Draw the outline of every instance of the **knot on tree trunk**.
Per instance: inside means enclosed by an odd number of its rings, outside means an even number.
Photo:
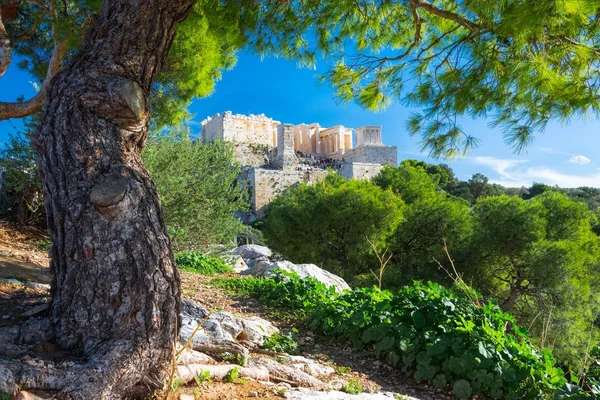
[[[112,172],[103,176],[100,181],[93,186],[89,193],[90,200],[96,210],[105,218],[111,220],[126,220],[133,216],[137,209],[136,205],[139,200],[139,186],[135,180],[116,172]]]
[[[135,81],[119,77],[110,76],[108,77],[87,79],[84,85],[85,89],[80,98],[82,104],[91,111],[103,118],[116,125],[123,128],[140,128],[144,127],[148,115],[146,94],[140,85]]]
[[[114,173],[110,173],[101,183],[94,185],[90,193],[90,201],[98,208],[104,209],[115,205],[122,201],[127,191],[128,185],[128,180],[125,176]]]

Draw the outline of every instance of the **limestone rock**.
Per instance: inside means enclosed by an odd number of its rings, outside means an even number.
[[[5,366],[0,365],[0,392],[6,393],[9,395],[13,395],[17,389],[14,377],[11,371]]]
[[[276,268],[286,271],[292,271],[297,273],[302,278],[310,277],[322,282],[328,286],[334,286],[337,292],[341,293],[345,290],[350,289],[349,285],[340,277],[320,268],[313,264],[294,264],[289,261],[277,261],[267,265],[264,263],[259,263],[245,271],[244,274],[250,274],[248,275],[269,277],[273,275]]]
[[[335,373],[335,369],[329,365],[325,365],[321,364],[314,360],[312,360],[302,356],[292,356],[290,355],[285,358],[284,362],[292,367],[300,370],[306,373],[315,377],[322,377],[329,376]]]
[[[229,312],[216,312],[211,314],[211,318],[206,322],[215,321],[219,324],[223,331],[229,334],[233,338],[237,338],[244,329],[243,323],[239,318],[235,317]]]
[[[363,393],[353,395],[338,391],[320,391],[304,388],[296,388],[286,391],[283,395],[285,399],[301,400],[392,400],[398,398],[409,400],[419,400],[413,397],[405,396],[398,397],[396,394],[389,392]]]
[[[248,265],[245,262],[242,257],[238,257],[236,261],[233,264],[233,270],[238,273],[240,273],[245,270],[248,269]]]
[[[246,262],[250,259],[255,259],[263,257],[269,258],[272,256],[272,252],[269,248],[265,246],[255,245],[242,245],[233,250],[233,255],[240,255]]]
[[[242,323],[244,328],[239,338],[245,340],[262,345],[264,342],[265,338],[270,336],[275,333],[279,333],[279,329],[272,324],[271,322],[255,316],[243,320]]]
[[[272,323],[259,317],[241,318],[235,316],[228,312],[213,312],[210,316],[204,323],[201,329],[198,329],[192,341],[193,344],[207,341],[211,338],[234,341],[236,339],[249,341],[258,345],[262,345],[265,338],[279,331]],[[181,316],[182,324],[180,332],[180,341],[185,342],[188,340],[200,322],[204,320],[209,314],[208,310],[189,300],[182,300],[182,307]]]

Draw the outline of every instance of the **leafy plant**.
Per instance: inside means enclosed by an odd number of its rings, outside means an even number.
[[[203,384],[208,383],[210,380],[210,371],[206,370],[207,371],[202,371],[194,377],[194,379],[197,385],[200,386]]]
[[[341,374],[345,374],[351,372],[351,368],[346,366],[340,366],[336,368],[336,373]]]
[[[200,253],[194,252],[185,252],[183,253],[179,253],[175,255],[175,260],[180,269],[186,271],[204,275],[209,275],[219,273],[227,273],[232,271],[231,267],[226,264],[221,260],[217,258]]]
[[[477,295],[457,288],[447,289],[435,283],[422,284],[417,282],[394,294],[376,289],[356,289],[320,306],[309,318],[309,326],[318,332],[350,340],[357,347],[373,347],[375,352],[420,381],[429,381],[440,387],[450,385],[458,398],[465,398],[474,394],[513,399],[534,399],[541,393],[549,393],[564,384],[563,371],[554,367],[555,362],[548,350],[539,351],[530,343],[525,330],[517,326],[513,317],[503,311],[493,301],[478,307],[471,299]],[[511,333],[505,331],[506,326],[513,326]]]
[[[224,142],[206,143],[193,143],[189,136],[190,130],[188,126],[173,127],[165,134],[152,135],[142,154],[143,161],[154,181],[163,206],[165,222],[173,245],[176,251],[197,251],[212,243],[231,243],[237,234],[245,230],[240,220],[234,216],[236,211],[247,209],[246,193],[236,182],[241,168],[235,160],[233,144]]]
[[[246,384],[248,380],[239,377],[239,369],[237,366],[230,369],[223,379],[223,382],[241,384]]]
[[[356,378],[352,378],[342,386],[342,391],[349,394],[358,394],[363,392],[363,388],[358,379]]]
[[[51,249],[52,245],[52,241],[49,239],[39,239],[41,240],[37,240],[34,244],[37,248],[44,251],[48,251]]]
[[[298,342],[295,340],[291,334],[283,334],[275,333],[264,340],[263,348],[275,352],[285,353],[292,354],[296,354],[298,350],[299,346]]]

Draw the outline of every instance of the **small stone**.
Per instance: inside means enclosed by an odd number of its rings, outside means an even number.
[[[250,391],[249,393],[248,391],[248,397],[258,397],[258,392],[254,391]]]
[[[378,367],[382,365],[382,362],[378,360],[373,363],[374,366],[378,366]]]
[[[68,363],[67,361],[67,366],[69,367],[73,367],[75,366],[75,362],[71,361],[69,361]]]
[[[179,400],[194,400],[194,396],[185,394],[181,394],[179,397]]]

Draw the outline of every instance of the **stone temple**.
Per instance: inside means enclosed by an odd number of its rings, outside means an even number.
[[[239,115],[227,111],[221,114],[217,114],[202,121],[201,141],[225,140],[234,143],[237,161],[241,163],[243,172],[239,182],[249,190],[254,216],[260,218],[264,215],[265,208],[273,198],[292,186],[301,182],[315,183],[321,180],[333,170],[348,179],[369,179],[379,173],[383,165],[397,165],[397,146],[387,146],[382,143],[381,126],[362,126],[355,129],[342,126],[322,127],[317,123],[293,125],[279,122],[263,115]]]

